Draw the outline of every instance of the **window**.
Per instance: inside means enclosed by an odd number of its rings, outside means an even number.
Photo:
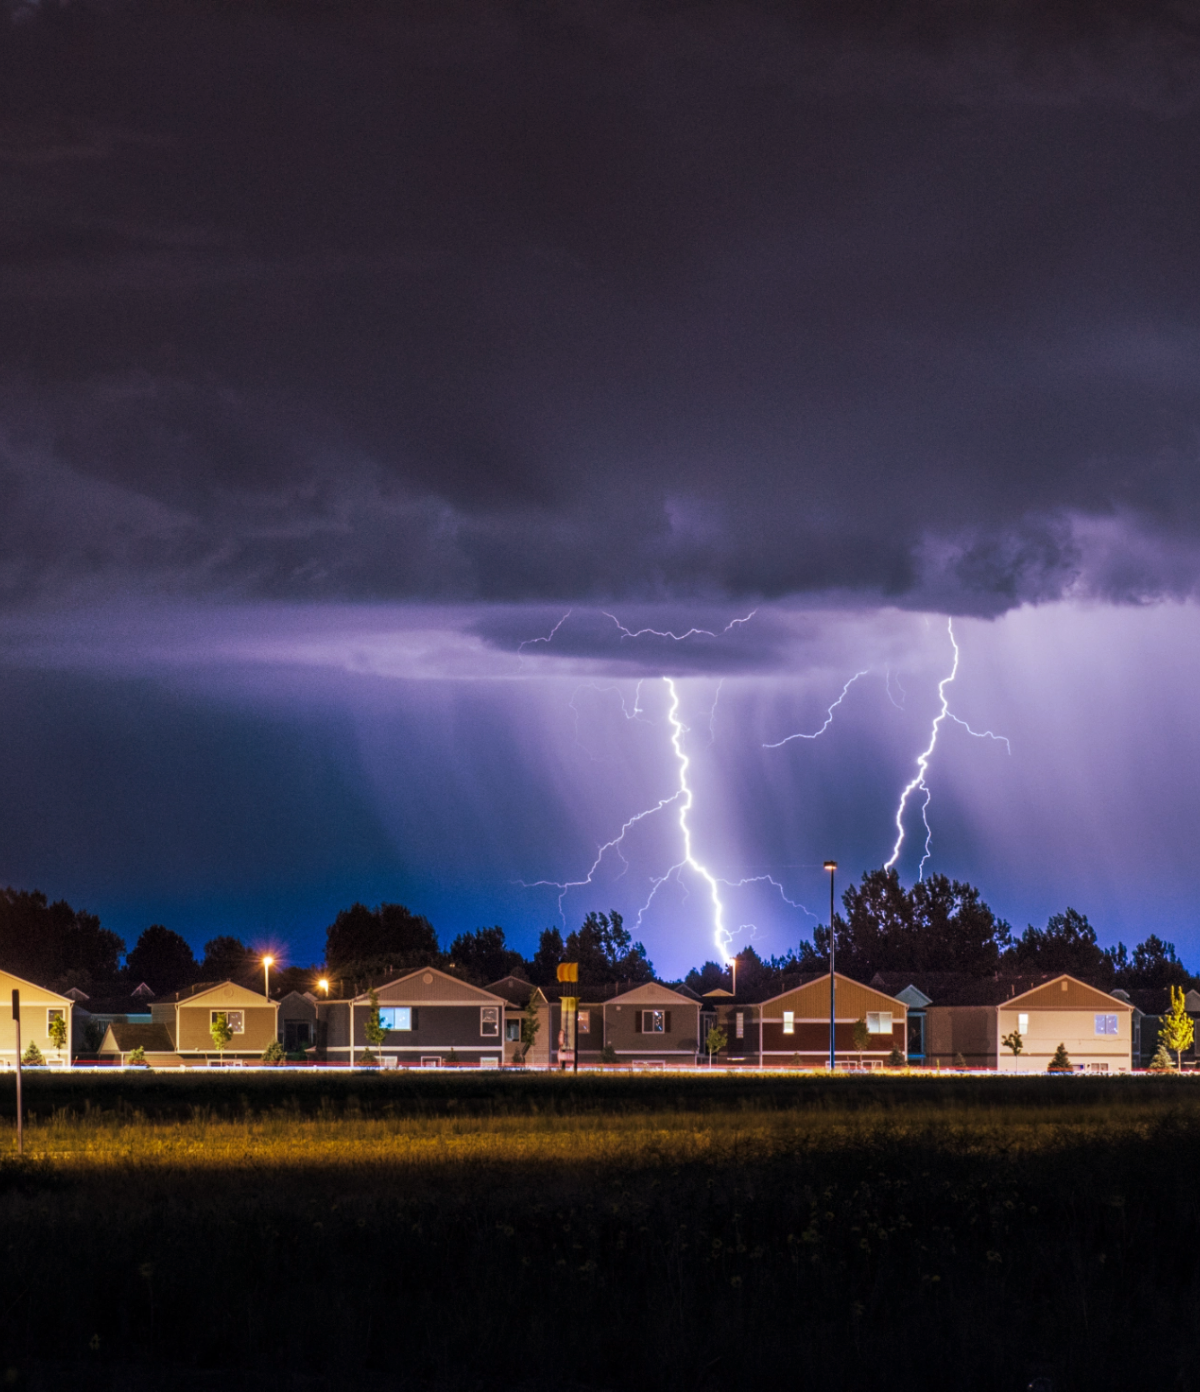
[[[665,1012],[658,1010],[648,1010],[642,1012],[642,1033],[663,1033],[665,1029]]]
[[[873,1012],[866,1015],[866,1020],[869,1033],[873,1035],[890,1035],[892,1031],[892,1023],[893,1017],[891,1012]]]
[[[735,1014],[735,1037],[740,1040],[744,1038],[744,1011],[737,1011]]]
[[[56,1017],[65,1021],[65,1010],[62,1008],[50,1008],[47,1012],[47,1032],[52,1024]]]
[[[579,1010],[577,1013],[577,1033],[582,1034],[590,1034],[590,1011],[586,1010]]]
[[[1019,1013],[1018,1018],[1018,1032],[1024,1036],[1028,1033],[1029,1027],[1029,1015],[1026,1013]]]
[[[521,1042],[521,1021],[517,1019],[505,1021],[505,1039],[509,1042]]]
[[[215,1022],[220,1015],[224,1015],[228,1028],[233,1035],[244,1034],[244,1012],[240,1010],[229,1010],[227,1011],[210,1011],[210,1025]]]
[[[480,1028],[481,1036],[488,1037],[499,1037],[499,1007],[491,1006],[481,1007],[481,1019]]]
[[[1095,1074],[1107,1073],[1109,1070],[1109,1066],[1107,1062],[1093,1062],[1088,1064],[1088,1072]]]
[[[1098,1014],[1094,1018],[1094,1031],[1097,1036],[1104,1035],[1116,1036],[1118,1032],[1118,1016],[1114,1014],[1110,1015]]]
[[[794,1015],[794,1011],[783,1011],[783,1033],[786,1035],[793,1035],[795,1031]]]
[[[413,1009],[409,1007],[382,1007],[380,1011],[380,1023],[382,1028],[388,1031],[411,1031],[413,1027]]]

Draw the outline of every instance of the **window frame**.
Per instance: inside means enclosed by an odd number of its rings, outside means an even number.
[[[1024,1036],[1029,1032],[1029,1014],[1025,1012],[1018,1012],[1017,1032]]]
[[[735,1012],[735,1038],[739,1040],[743,1040],[745,1036],[745,1012],[740,1010]]]
[[[210,1014],[210,1030],[218,1015],[225,1015],[227,1025],[232,1035],[245,1034],[245,1011],[241,1009],[211,1009]]]
[[[591,1011],[587,1009],[576,1011],[576,1030],[578,1034],[591,1034],[590,1023]]]
[[[413,1008],[409,1006],[380,1006],[380,1026],[390,1033],[408,1033],[413,1031]],[[402,1014],[406,1015],[407,1023],[402,1024],[396,1022],[396,1017]],[[391,1017],[390,1023],[387,1017]]]
[[[1094,1013],[1094,1037],[1119,1037],[1119,1015],[1106,1013]]]
[[[500,1038],[500,1007],[485,1005],[480,1007],[480,1038]],[[489,1024],[495,1028],[488,1028]]]
[[[791,1010],[786,1010],[782,1012],[782,1033],[785,1035],[794,1036],[795,1032],[795,1012]]]
[[[653,1035],[666,1033],[666,1011],[662,1009],[642,1009],[641,1014],[641,1020],[642,1026],[641,1033]]]
[[[893,1032],[894,1012],[888,1011],[866,1012],[866,1020],[868,1031],[872,1036],[881,1037],[891,1036]],[[888,1022],[885,1028],[881,1023],[885,1016]]]
[[[517,1043],[521,1042],[521,1020],[518,1018],[514,1019],[509,1019],[505,1021],[505,1042],[512,1043]]]

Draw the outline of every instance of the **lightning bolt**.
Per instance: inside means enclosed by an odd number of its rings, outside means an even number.
[[[950,712],[946,688],[955,680],[959,664],[960,652],[953,630],[952,619],[947,618],[948,635],[953,649],[952,671],[937,684],[940,708],[934,718],[928,745],[917,758],[917,774],[902,790],[895,818],[897,836],[891,856],[884,866],[884,870],[893,868],[898,860],[905,837],[903,819],[909,798],[918,790],[923,794],[922,819],[926,834],[923,855],[918,868],[918,880],[922,880],[925,866],[931,855],[932,832],[928,819],[931,792],[925,780],[931,758],[936,747],[940,726],[948,718],[961,726],[976,738],[987,738],[1004,743],[1011,756],[1011,746],[1007,738],[989,731],[977,732],[965,721]]]
[[[526,647],[538,644],[550,644],[559,630],[571,615],[573,611],[569,609],[555,624],[547,635],[524,640],[517,647],[518,658],[520,662]]]
[[[758,609],[754,609],[747,615],[730,621],[719,633],[709,630],[694,627],[681,634],[670,631],[661,631],[648,628],[632,631],[627,628],[612,614],[607,611],[601,611],[605,617],[611,619],[620,631],[622,640],[629,638],[637,638],[648,635],[671,639],[677,642],[681,642],[693,636],[709,636],[714,638],[724,635],[737,626],[747,623],[756,615]]]
[[[890,670],[888,666],[885,677],[887,694],[889,699],[896,708],[903,711],[905,707],[906,694],[897,677],[896,684],[901,696],[901,701],[897,702],[892,693],[891,687],[892,681]]]
[[[858,672],[846,682],[840,695],[828,708],[826,718],[820,729],[813,733],[794,733],[777,742],[771,743],[764,743],[763,747],[770,749],[778,748],[795,739],[814,740],[820,737],[829,727],[833,723],[835,709],[842,704],[851,687],[854,683],[867,674],[866,669]]]

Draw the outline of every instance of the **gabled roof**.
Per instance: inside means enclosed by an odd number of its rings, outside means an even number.
[[[1067,1009],[1118,1008],[1132,1011],[1132,1005],[1076,978],[1064,973],[1042,982],[1014,996],[999,1002],[1005,1008],[1020,1006],[1035,1009]]]
[[[910,984],[902,990],[894,993],[894,998],[911,1008],[920,1009],[932,1004],[932,999],[922,991],[915,984]]]
[[[108,1052],[114,1049],[125,1054],[139,1047],[149,1052],[172,1053],[176,1050],[166,1026],[160,1023],[140,1023],[114,1022],[109,1025],[98,1052]]]
[[[22,1005],[26,1004],[26,996],[30,1003],[43,1003],[48,999],[70,1008],[74,1005],[73,999],[20,977],[10,971],[0,970],[0,1001],[6,1008],[9,1004],[11,990],[15,988],[22,992]]]
[[[527,980],[510,974],[488,985],[486,990],[503,998],[511,1005],[525,1007],[534,994],[542,995],[543,1002],[546,998],[542,990]]]
[[[836,1006],[838,1018],[845,1018],[848,1013],[851,1017],[867,1006],[873,1010],[879,1007],[901,1004],[896,998],[874,986],[868,986],[838,972],[836,976]],[[811,1000],[820,1003],[821,1009],[819,1013],[828,1016],[828,1009],[830,974],[826,973],[811,978],[761,1002],[764,1019],[768,1007],[782,1006],[783,1002],[803,996],[805,1003]]]
[[[149,1017],[151,1013],[151,1005],[149,1001],[134,996],[121,996],[113,998],[89,998],[85,1002],[77,1002],[75,1008],[83,1015],[97,1016],[122,1014],[127,1015],[132,1014]]]
[[[219,992],[223,1001],[238,1002],[244,1005],[274,1005],[275,1001],[270,1001],[260,992],[255,992],[249,987],[231,979],[222,981],[196,983],[178,992],[159,998],[157,1005],[167,1004],[186,1005],[196,1002],[205,997]],[[239,998],[250,996],[249,1000]]]
[[[414,1002],[420,1004],[463,1004],[470,1003],[502,1005],[506,1003],[504,997],[473,985],[436,967],[427,966],[406,973],[388,982],[374,988],[381,1004]],[[369,992],[363,992],[353,998],[352,1004],[366,1004],[369,1000]]]
[[[604,1005],[615,1004],[622,1005],[655,1002],[673,999],[690,1005],[698,1003],[694,996],[684,994],[678,990],[658,982],[650,982],[638,986],[603,1001]]]

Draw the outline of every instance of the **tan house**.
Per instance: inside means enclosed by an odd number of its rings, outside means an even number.
[[[551,1058],[556,1013],[543,990],[520,977],[509,975],[486,986],[488,991],[502,997],[506,1003],[504,1011],[504,1060],[506,1064],[549,1065]],[[532,1048],[526,1053],[522,1041],[522,1027],[531,999],[538,1023]]]
[[[828,1067],[830,1042],[830,977],[828,973],[767,1000],[752,1011],[758,1017],[759,1066]],[[907,1035],[907,1006],[892,996],[836,973],[834,980],[835,1061],[837,1067],[882,1068],[895,1049],[905,1052]],[[737,1028],[736,1011],[745,1007],[732,1005],[717,1008],[732,1043]],[[855,1025],[864,1020],[869,1035],[866,1045],[861,1051],[855,1041]]]
[[[14,989],[19,992],[21,1051],[25,1052],[31,1043],[35,1044],[50,1066],[68,1066],[72,1055],[72,1021],[74,1002],[71,998],[54,992],[7,972],[0,971],[0,1067],[13,1068],[16,1061],[16,1039],[12,1003]],[[57,1017],[65,1020],[67,1031],[66,1045],[60,1050],[55,1046],[49,1033],[52,1020]]]
[[[975,1003],[933,1004],[926,1009],[926,1056],[929,1063],[952,1067],[958,1057],[969,1067],[990,1068],[1009,1073],[1044,1073],[1060,1043],[1065,1047],[1075,1070],[1096,1073],[1129,1072],[1133,1066],[1133,1006],[1127,1001],[1064,974],[1022,989],[1002,979],[978,983],[977,992],[990,998]],[[1015,1032],[1021,1035],[1022,1051],[1017,1056],[1001,1041]]]
[[[277,1005],[262,994],[230,980],[217,983],[201,983],[151,1002],[151,1025],[145,1026],[110,1024],[98,1051],[101,1057],[124,1059],[134,1047],[145,1047],[148,1062],[162,1066],[203,1063],[210,1060],[247,1061],[259,1059],[269,1043],[277,1039]],[[212,1035],[212,1022],[223,1013],[233,1036],[224,1051],[218,1051]],[[134,1030],[150,1031],[143,1037]]]

